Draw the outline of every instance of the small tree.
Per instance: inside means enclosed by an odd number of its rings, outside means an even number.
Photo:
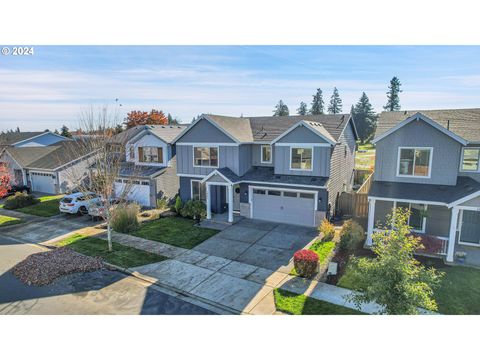
[[[331,114],[336,114],[341,113],[342,109],[342,101],[339,95],[338,89],[335,86],[331,97],[329,106],[328,107],[328,112]]]
[[[11,188],[11,180],[7,165],[4,163],[0,163],[0,198],[2,198],[6,196]]]
[[[65,125],[64,124],[61,128],[60,133],[61,136],[69,138],[72,138],[72,134],[70,133],[69,128]]]
[[[164,111],[152,109],[150,112],[140,111],[132,111],[128,113],[126,118],[124,119],[124,123],[127,129],[137,126],[142,125],[168,125],[168,119],[163,112]]]
[[[362,292],[347,296],[360,308],[361,304],[374,301],[383,307],[382,314],[417,314],[420,307],[433,311],[437,310],[437,305],[433,297],[433,288],[438,287],[442,274],[433,269],[425,269],[414,257],[414,252],[421,247],[420,238],[411,235],[411,227],[407,225],[410,214],[408,209],[396,208],[387,220],[388,228],[374,234],[372,249],[376,256],[375,258],[360,258],[352,257],[351,264],[353,272],[353,281]]]
[[[279,102],[275,105],[275,109],[273,112],[275,117],[276,116],[288,116],[289,114],[289,110],[287,105],[281,100],[279,100]]]
[[[301,101],[300,104],[299,108],[297,110],[297,114],[300,115],[307,115],[308,112],[307,105],[305,102]]]
[[[387,93],[387,103],[384,107],[385,110],[390,111],[397,111],[401,109],[399,95],[402,91],[400,88],[401,84],[399,79],[395,76],[391,79],[388,89]]]
[[[316,94],[313,95],[313,100],[311,105],[310,114],[315,115],[319,115],[324,113],[324,102],[322,92],[323,91],[319,88],[318,87]]]

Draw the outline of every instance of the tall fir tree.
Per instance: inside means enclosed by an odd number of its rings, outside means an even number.
[[[168,123],[170,126],[173,122],[173,118],[169,112],[167,116],[168,122]]]
[[[273,112],[274,114],[274,116],[288,116],[289,114],[289,110],[287,105],[281,100],[279,100],[279,101],[275,106],[275,108]]]
[[[342,101],[339,95],[338,89],[335,86],[332,94],[328,108],[328,112],[331,114],[336,114],[341,113],[342,109]]]
[[[310,114],[315,115],[323,114],[324,112],[324,103],[322,91],[320,88],[318,88],[316,94],[313,95],[313,100],[311,105]]]
[[[367,141],[371,138],[374,133],[376,126],[377,120],[377,116],[370,102],[368,97],[364,91],[356,104],[352,109],[353,114],[352,114],[360,139],[363,143]]]
[[[69,128],[65,125],[63,125],[60,130],[60,135],[68,138],[72,138],[72,134],[70,133]]]
[[[390,111],[397,111],[401,109],[399,95],[402,90],[400,89],[401,83],[399,79],[395,76],[391,79],[388,89],[387,93],[387,103],[384,107],[385,110]]]
[[[300,115],[307,115],[308,112],[307,105],[305,102],[301,101],[300,104],[299,108],[297,110],[297,114]]]

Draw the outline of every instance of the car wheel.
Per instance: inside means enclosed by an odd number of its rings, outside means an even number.
[[[78,213],[79,215],[83,215],[88,214],[88,211],[85,206],[83,206],[79,208]]]

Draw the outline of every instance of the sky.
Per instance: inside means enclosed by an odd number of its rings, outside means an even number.
[[[82,112],[94,106],[118,110],[122,120],[130,110],[143,110],[160,109],[186,123],[199,114],[208,113],[235,116],[260,116],[271,115],[275,104],[281,99],[288,105],[291,114],[295,113],[301,100],[309,105],[317,88],[322,88],[326,104],[334,87],[338,88],[343,104],[343,112],[349,112],[351,106],[365,91],[376,111],[381,111],[386,102],[386,90],[393,75],[399,77],[403,91],[400,96],[402,109],[480,108],[480,46],[34,46],[34,56],[0,56],[0,131],[18,127],[23,131],[53,130],[65,124],[71,129],[77,129]]]

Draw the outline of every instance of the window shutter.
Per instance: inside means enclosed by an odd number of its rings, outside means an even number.
[[[158,147],[157,149],[158,157],[158,161],[159,163],[163,163],[163,149],[162,147]]]
[[[143,148],[141,147],[138,148],[139,158],[139,162],[144,162],[143,153]]]

